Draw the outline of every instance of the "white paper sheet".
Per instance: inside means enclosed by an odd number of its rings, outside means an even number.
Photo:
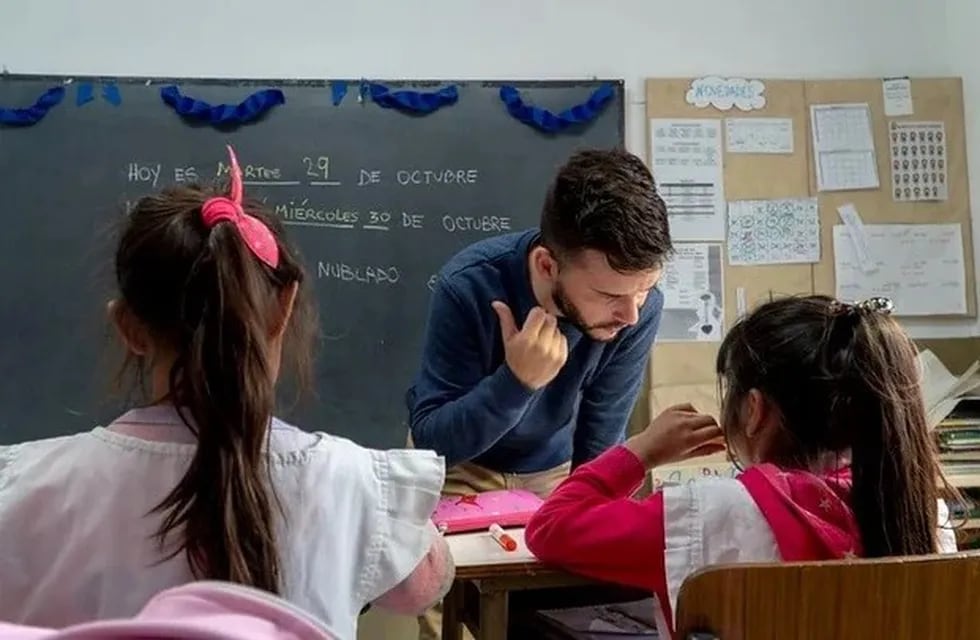
[[[847,301],[855,301],[874,296],[890,297],[895,304],[895,313],[900,316],[961,315],[966,313],[966,285],[961,228],[959,224],[888,224],[884,225],[868,225],[864,227],[871,253],[876,259],[876,272],[869,274],[862,271],[846,226],[836,224],[833,229],[837,298]]]
[[[755,265],[789,263],[811,263],[820,261],[820,229],[817,202],[816,198],[800,199],[752,200],[730,202],[728,208],[729,228],[728,239],[729,265]]]
[[[663,277],[658,285],[664,296],[664,305],[657,340],[665,342],[720,341],[724,324],[723,309],[722,254],[721,244],[712,243],[680,243],[675,246],[675,254],[666,266]]]
[[[836,191],[880,188],[871,124],[870,108],[866,103],[854,104],[831,104],[811,106],[811,121],[818,191]]]
[[[725,205],[723,183],[721,131],[720,121],[716,119],[652,119],[650,123],[652,171],[666,205],[670,219],[671,235],[674,240],[723,240],[725,235]]]
[[[736,287],[736,315],[738,319],[746,315],[747,311],[747,301],[746,292],[744,287]]]
[[[927,122],[891,121],[889,128],[889,139],[891,152],[892,186],[893,199],[897,201],[944,201],[948,199],[948,182],[946,132],[943,122]]]
[[[729,118],[725,119],[726,137],[726,148],[729,153],[762,154],[792,154],[794,149],[793,128],[793,118],[766,118]]]
[[[848,236],[854,248],[855,254],[861,269],[866,273],[870,273],[876,270],[876,262],[872,256],[867,236],[864,229],[864,225],[856,208],[853,204],[847,203],[837,207],[840,218],[848,230]]]
[[[883,80],[883,95],[885,115],[889,117],[909,115],[913,115],[913,107],[911,86],[911,82],[909,78],[889,78]]]

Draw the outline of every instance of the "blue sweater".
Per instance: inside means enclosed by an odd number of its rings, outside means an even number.
[[[506,365],[499,322],[490,302],[500,300],[509,305],[519,326],[536,303],[530,284],[527,255],[540,234],[534,230],[480,240],[453,257],[439,273],[430,304],[420,370],[406,396],[414,447],[432,449],[445,457],[448,467],[468,460],[498,472],[529,473],[549,469],[571,460],[574,466],[589,460],[624,439],[625,429],[640,387],[660,317],[664,297],[656,288],[641,309],[638,324],[626,329],[608,344],[594,341],[563,320],[558,323],[568,342],[568,359],[554,380],[538,391],[527,390]]]

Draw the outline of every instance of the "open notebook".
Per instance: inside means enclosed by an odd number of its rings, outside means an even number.
[[[499,490],[460,496],[446,496],[441,499],[432,517],[433,522],[446,533],[456,533],[489,528],[494,523],[504,527],[524,526],[541,505],[543,501],[534,494],[524,490]]]

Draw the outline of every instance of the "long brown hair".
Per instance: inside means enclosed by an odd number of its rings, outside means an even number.
[[[195,578],[234,581],[278,594],[280,587],[280,560],[276,550],[275,525],[277,499],[270,481],[267,445],[275,401],[275,374],[269,346],[270,336],[282,321],[283,293],[296,282],[299,286],[292,314],[284,335],[283,365],[289,360],[302,382],[308,378],[316,322],[303,283],[305,275],[296,255],[286,244],[279,223],[254,203],[245,203],[246,212],[262,220],[274,233],[281,257],[275,269],[260,262],[247,248],[233,224],[218,224],[209,229],[202,221],[202,205],[217,192],[194,185],[170,188],[140,200],[130,213],[116,252],[115,269],[122,305],[142,324],[154,342],[176,355],[170,372],[168,397],[197,438],[197,449],[183,478],[152,512],[163,517],[156,539],[169,558],[184,551]],[[126,360],[140,372],[153,364],[130,354]]]
[[[853,482],[850,499],[867,557],[925,554],[937,552],[937,505],[941,475],[936,445],[928,431],[914,345],[895,319],[869,306],[841,304],[824,295],[780,299],[761,306],[731,329],[721,345],[716,366],[723,389],[722,420],[727,436],[737,435],[739,407],[749,390],[757,389],[781,412],[781,431],[768,460],[784,467],[808,469],[828,454],[850,455]]]

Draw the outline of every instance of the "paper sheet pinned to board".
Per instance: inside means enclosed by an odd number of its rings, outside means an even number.
[[[962,315],[966,313],[966,279],[961,228],[959,224],[885,224],[864,226],[871,255],[874,256],[876,269],[873,273],[865,273],[861,267],[847,228],[843,225],[835,225],[833,231],[837,298],[847,301],[862,300],[876,295],[892,298],[897,316]]]
[[[840,218],[848,230],[848,234],[861,270],[866,273],[871,273],[876,270],[876,262],[872,256],[863,222],[855,206],[849,202],[837,208]]]
[[[794,149],[793,126],[793,118],[761,118],[729,118],[725,119],[726,148],[729,153],[748,154],[792,154]]]
[[[903,78],[888,78],[884,79],[882,84],[884,107],[885,115],[889,117],[909,115],[913,115],[913,107],[911,81],[907,76]]]
[[[725,233],[725,205],[723,179],[721,125],[719,119],[650,119],[652,171],[656,179],[659,191],[666,204],[670,221],[671,235],[674,240],[723,240]]]
[[[721,340],[724,322],[724,289],[722,279],[723,262],[721,245],[716,243],[679,243],[674,246],[675,253],[665,267],[664,273],[658,286],[665,298],[656,342],[716,342]]]
[[[820,261],[820,231],[817,198],[798,199],[750,200],[729,202],[728,211],[728,241],[729,263],[733,265],[760,265],[790,263],[812,263]]]
[[[811,105],[811,125],[818,191],[836,191],[880,188],[869,105],[865,103]]]
[[[891,154],[892,193],[894,201],[944,201],[948,199],[947,143],[944,122],[926,122],[892,121],[889,126],[889,138]]]

